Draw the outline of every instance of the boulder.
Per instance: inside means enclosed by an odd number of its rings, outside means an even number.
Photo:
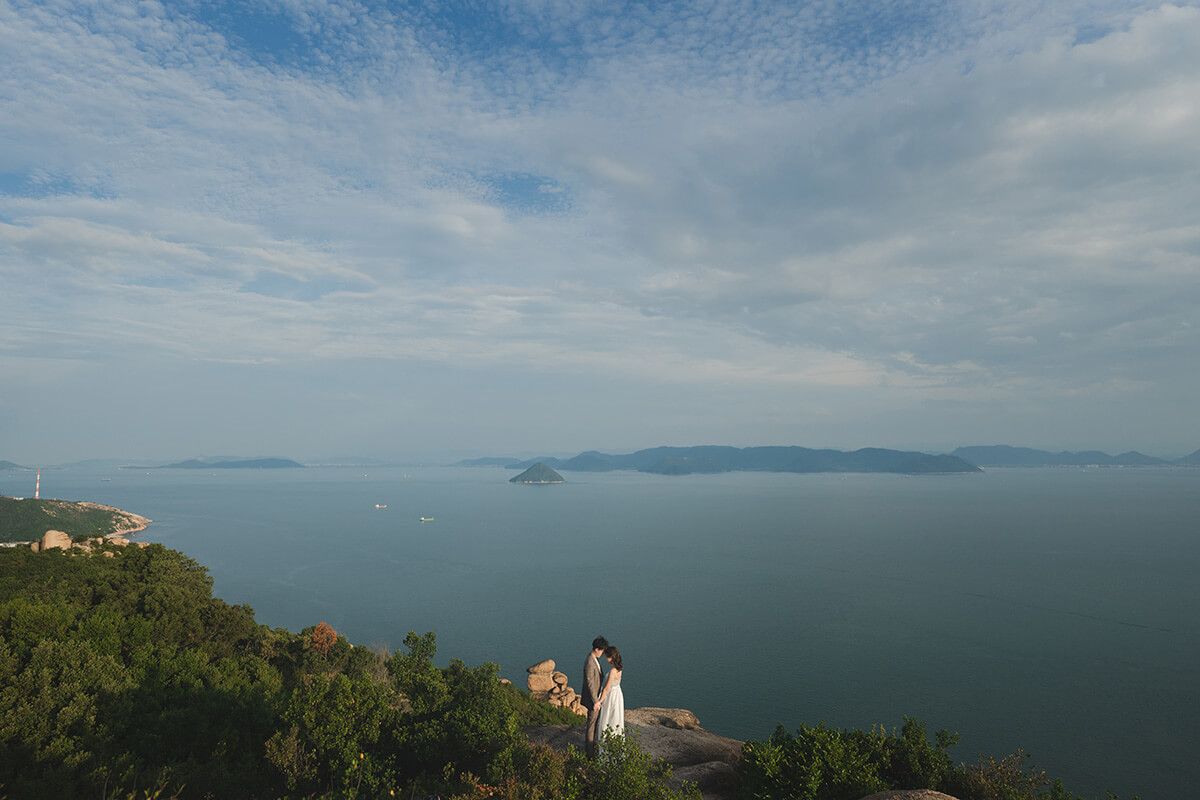
[[[692,712],[685,709],[673,709],[646,707],[627,712],[627,721],[641,725],[654,725],[681,730],[701,730],[699,720]]]
[[[529,675],[528,680],[528,688],[534,692],[549,692],[556,688],[557,685],[550,674],[544,673],[534,673]]]
[[[555,683],[561,686],[567,685],[568,681],[568,677],[563,673],[559,671],[554,671],[552,674]]]
[[[511,685],[512,683],[509,679],[505,678],[500,678],[498,683],[505,685]]]
[[[30,542],[30,548],[32,552],[36,553],[40,551],[40,542]]]
[[[551,658],[537,663],[527,668],[527,672],[531,674],[552,674],[555,670],[555,662]]]
[[[44,551],[55,548],[62,549],[69,549],[72,545],[72,541],[70,536],[64,532],[56,530],[48,530],[41,539],[40,546],[40,551]]]

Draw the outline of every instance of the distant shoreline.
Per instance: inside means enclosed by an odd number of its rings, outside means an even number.
[[[5,497],[3,506],[5,510],[0,526],[14,535],[34,536],[34,538],[0,542],[5,546],[27,546],[41,541],[48,531],[59,530],[73,539],[121,539],[144,532],[153,521],[141,515],[114,507],[90,501],[71,501],[54,498],[42,499]],[[95,518],[95,511],[108,516],[107,525],[112,530],[102,534],[89,532],[106,525]],[[22,510],[26,502],[36,504],[32,512]]]

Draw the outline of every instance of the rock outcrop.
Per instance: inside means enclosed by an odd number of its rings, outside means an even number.
[[[667,761],[673,768],[673,781],[676,788],[685,781],[693,782],[699,787],[705,800],[726,800],[731,797],[736,768],[741,759],[742,742],[717,735],[701,728],[695,715],[683,709],[641,708],[625,711],[626,734],[635,736],[639,746],[653,757]],[[571,746],[581,752],[584,748],[584,731],[582,726],[529,726],[523,730],[531,742],[543,744],[564,751]]]
[[[568,679],[565,674],[555,669],[556,663],[551,659],[547,659],[527,668],[528,676],[527,685],[533,698],[548,702],[552,705],[567,708],[582,716],[587,714],[576,692],[568,684]]]
[[[114,534],[109,536],[77,540],[73,540],[68,534],[57,530],[48,530],[39,542],[30,543],[30,549],[34,552],[44,552],[51,549],[60,549],[67,552],[89,553],[105,544],[123,547],[133,544],[139,547],[147,547],[150,543],[142,541],[134,543],[122,536]],[[103,552],[107,556],[114,556],[113,550]]]
[[[47,530],[39,542],[33,543],[30,548],[37,552],[43,552],[50,549],[68,549],[72,547],[72,539],[67,533],[57,530]]]

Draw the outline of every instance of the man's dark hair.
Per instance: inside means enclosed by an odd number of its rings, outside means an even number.
[[[609,646],[608,642],[603,636],[599,636],[593,640],[592,647],[594,649],[604,649]]]

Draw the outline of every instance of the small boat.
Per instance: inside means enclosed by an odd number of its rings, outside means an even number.
[[[419,521],[423,523],[427,522],[431,522],[435,521],[435,517],[426,517],[422,516]]]
[[[378,509],[385,509],[388,507],[387,504],[375,504],[375,508]]]

